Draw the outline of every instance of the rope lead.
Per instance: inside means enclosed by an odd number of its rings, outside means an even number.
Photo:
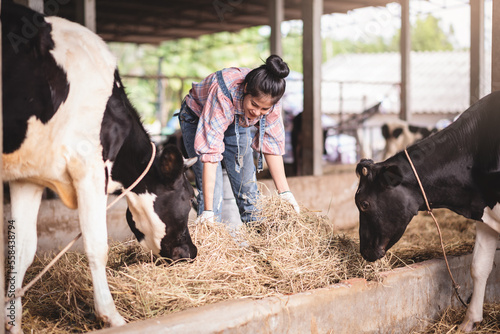
[[[434,215],[430,206],[424,189],[417,172],[411,159],[406,149],[404,151],[416,178],[426,204],[428,213],[433,219],[437,229],[439,236],[442,250],[449,275],[452,281],[455,294],[464,307],[467,307],[467,305],[462,299],[458,291],[460,287],[456,282],[453,277],[448,261],[444,245],[441,231],[437,220]]]

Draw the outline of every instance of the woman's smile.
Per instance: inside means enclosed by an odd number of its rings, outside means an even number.
[[[248,119],[253,120],[264,115],[268,113],[274,104],[272,98],[268,95],[257,96],[245,95],[243,102],[243,108],[245,115]]]

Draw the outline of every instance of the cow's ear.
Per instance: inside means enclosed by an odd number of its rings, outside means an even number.
[[[402,183],[403,175],[398,165],[389,165],[387,166],[383,166],[380,171],[379,175],[380,181],[382,185],[389,188],[391,187],[395,187]]]
[[[362,176],[366,177],[370,175],[371,177],[373,167],[374,165],[373,160],[369,159],[362,159],[358,164],[356,168],[356,173],[358,177]]]
[[[166,145],[163,150],[160,157],[160,165],[161,171],[165,178],[168,183],[174,182],[181,174],[183,172],[184,164],[184,159],[181,152],[176,146],[172,145]]]

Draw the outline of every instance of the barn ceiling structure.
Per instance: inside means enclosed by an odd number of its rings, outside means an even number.
[[[273,1],[265,0],[149,0],[95,0],[96,26],[96,32],[106,41],[156,44],[166,40],[182,38],[195,38],[202,35],[225,31],[234,32],[250,26],[270,25],[270,11]],[[339,13],[345,13],[353,9],[369,6],[383,6],[395,0],[323,0],[322,14]],[[79,21],[79,13],[81,6],[78,1],[72,0],[58,0],[61,4],[57,15],[75,21]],[[303,5],[303,0],[284,0],[284,20],[302,19]]]
[[[49,15],[56,15],[84,24],[108,42],[123,42],[157,44],[163,41],[184,38],[196,38],[200,36],[224,31],[233,32],[252,26],[271,25],[271,53],[281,54],[281,34],[278,33],[282,21],[296,19],[303,20],[303,52],[304,110],[302,127],[304,142],[303,172],[307,175],[322,175],[322,152],[321,115],[321,14],[344,13],[354,9],[371,6],[384,6],[394,1],[401,4],[401,118],[411,120],[411,113],[408,107],[411,98],[409,90],[410,74],[410,33],[409,12],[410,0],[175,0],[51,0],[14,0]],[[478,83],[482,67],[483,13],[484,0],[471,1],[471,102],[480,95]]]
[[[252,26],[267,25],[271,27],[270,47],[272,54],[282,54],[280,29],[282,21],[298,19],[303,21],[303,51],[304,113],[302,126],[304,153],[302,169],[305,175],[321,175],[323,144],[321,126],[321,14],[346,13],[350,10],[371,6],[385,6],[395,0],[176,0],[141,0],[16,0],[36,9],[44,10],[45,14],[60,16],[84,24],[108,42],[123,42],[157,44],[163,41],[182,38],[196,38],[203,35],[226,31],[233,32]],[[411,0],[398,0],[405,4]]]

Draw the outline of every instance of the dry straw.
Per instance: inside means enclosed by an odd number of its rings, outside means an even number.
[[[458,330],[458,327],[464,318],[466,312],[465,308],[453,308],[449,307],[444,311],[439,320],[434,323],[429,325],[424,331],[419,332],[415,332],[415,334],[438,334],[445,333],[449,334],[464,333]],[[470,333],[485,334],[489,334],[500,333],[500,304],[484,304],[484,320]]]
[[[358,277],[377,281],[380,272],[389,270],[391,266],[413,261],[418,250],[407,256],[403,253],[409,250],[403,239],[400,253],[396,252],[385,259],[372,263],[365,262],[359,254],[359,244],[354,237],[335,233],[327,218],[302,208],[302,214],[296,214],[289,204],[281,201],[278,196],[263,197],[259,205],[261,220],[260,224],[241,229],[237,234],[229,233],[223,224],[190,225],[190,231],[199,252],[196,260],[168,265],[142,250],[134,240],[111,246],[108,263],[108,281],[119,312],[129,321],[151,318],[228,299],[247,298],[261,298],[273,295],[286,295],[323,287],[350,278]],[[86,332],[103,326],[94,317],[91,275],[85,255],[77,253],[68,253],[26,294],[23,324],[25,333],[65,333]],[[51,259],[37,259],[27,274],[28,281]],[[446,222],[443,227],[446,242]],[[411,239],[412,233],[407,231]]]

